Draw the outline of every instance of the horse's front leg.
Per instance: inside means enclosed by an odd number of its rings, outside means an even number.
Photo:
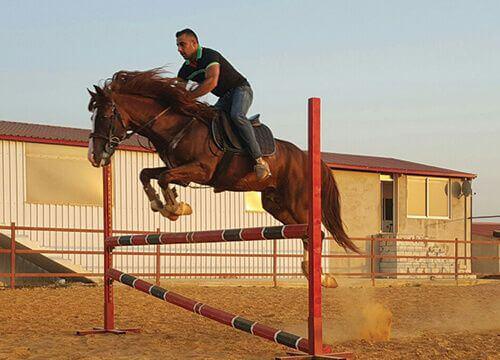
[[[151,179],[158,180],[160,175],[169,169],[166,167],[160,167],[158,168],[146,168],[141,171],[140,175],[140,179],[143,185],[144,190],[150,202],[151,209],[155,212],[160,212],[164,216],[174,221],[177,220],[178,216],[174,214],[164,205],[155,189],[151,186]],[[175,189],[168,188],[175,200]]]
[[[166,203],[165,207],[172,213],[178,216],[183,215],[190,215],[192,212],[191,206],[184,202],[178,202],[176,199],[177,195],[173,190],[169,188],[169,184],[173,182],[183,184],[189,184],[190,182],[205,183],[210,179],[211,173],[208,169],[208,167],[199,162],[195,162],[187,164],[175,168],[166,170],[159,175],[158,183],[162,190]]]

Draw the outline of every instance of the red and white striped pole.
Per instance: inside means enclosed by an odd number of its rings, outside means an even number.
[[[278,329],[267,326],[258,322],[246,319],[240,316],[213,307],[152,284],[128,274],[115,269],[110,269],[107,274],[110,278],[143,292],[163,300],[167,302],[220,323],[251,334],[306,353],[310,347],[307,339]],[[330,345],[324,345],[324,351],[331,351]]]

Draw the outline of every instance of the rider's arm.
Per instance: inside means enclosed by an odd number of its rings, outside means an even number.
[[[219,63],[214,62],[214,63],[209,64],[205,70],[205,79],[200,85],[190,92],[190,96],[195,99],[204,95],[208,93],[214,89],[217,85],[219,79],[220,67]]]

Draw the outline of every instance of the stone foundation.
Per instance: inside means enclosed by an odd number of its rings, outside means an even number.
[[[387,277],[393,278],[454,278],[455,263],[455,259],[444,259],[441,257],[454,256],[454,244],[450,243],[438,243],[426,238],[412,235],[400,235],[391,237],[401,239],[416,241],[389,241],[379,240],[378,255],[403,256],[428,256],[431,258],[416,258],[380,259],[379,266],[379,272],[384,273],[388,273]],[[380,277],[386,277],[381,274]],[[398,275],[392,274],[397,272]],[[410,275],[403,275],[406,273]]]

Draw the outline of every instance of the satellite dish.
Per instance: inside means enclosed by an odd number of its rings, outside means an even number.
[[[464,196],[470,196],[472,193],[471,181],[469,180],[465,180],[462,184],[462,191],[461,191]]]
[[[453,181],[451,185],[451,192],[452,196],[458,199],[462,196],[462,190],[461,183],[458,181]],[[448,196],[448,185],[447,183],[445,190],[445,191]]]

